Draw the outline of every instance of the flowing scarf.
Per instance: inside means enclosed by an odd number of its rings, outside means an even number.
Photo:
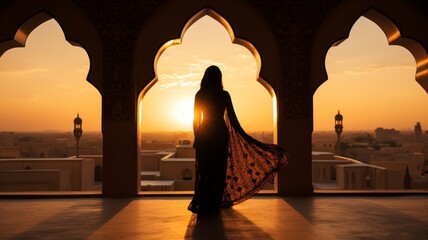
[[[278,170],[283,167],[289,162],[285,150],[277,145],[263,143],[253,138],[244,132],[238,123],[232,123],[226,113],[225,118],[229,133],[229,140],[226,181],[222,202],[222,206],[231,206],[242,202],[250,198],[261,190],[267,182],[273,183],[275,177]]]

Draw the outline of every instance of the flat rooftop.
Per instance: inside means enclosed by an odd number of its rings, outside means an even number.
[[[174,181],[172,180],[142,180],[141,182],[141,186],[170,186],[174,184]]]
[[[198,216],[188,211],[187,206],[191,198],[190,196],[120,198],[58,198],[36,199],[0,199],[0,239],[217,239],[293,239],[297,240],[314,239],[428,239],[428,195],[410,195],[408,196],[330,196],[294,197],[258,196],[231,208],[223,209],[220,214],[209,216]]]
[[[161,161],[168,162],[194,162],[195,160],[195,158],[164,158],[162,159],[161,160]]]

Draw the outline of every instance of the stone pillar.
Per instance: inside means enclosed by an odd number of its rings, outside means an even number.
[[[137,150],[137,125],[135,121],[103,121],[103,187],[102,192],[104,196],[120,197],[135,196],[138,194],[140,185],[139,183],[140,177],[138,173],[139,172]]]
[[[312,180],[312,162],[311,149],[312,119],[308,118],[309,119],[287,119],[281,122],[281,128],[279,128],[278,139],[279,144],[285,147],[289,155],[289,164],[278,173],[278,195],[295,196],[310,195],[313,193]]]
[[[137,111],[136,107],[137,105],[135,89],[135,84],[132,83],[130,64],[126,64],[130,60],[122,55],[123,61],[109,61],[107,65],[104,69],[107,74],[103,82],[102,121],[103,143],[103,196],[117,196],[124,197],[137,195],[140,187],[140,174],[138,156],[138,139],[136,115]],[[124,51],[127,48],[123,47]]]
[[[310,112],[312,100],[310,96],[294,86],[289,85],[288,89],[284,88],[282,91],[278,91],[278,144],[286,150],[289,156],[289,162],[287,166],[278,173],[278,194],[284,196],[297,196],[312,195],[313,191],[312,182],[312,133],[313,125],[312,116]],[[280,88],[286,85],[281,83]]]
[[[115,18],[108,18],[105,23],[102,31],[103,47],[103,88],[102,111],[103,151],[103,196],[124,197],[135,196],[139,193],[140,183],[140,173],[138,157],[137,102],[136,85],[132,75],[132,64],[133,44],[128,43],[133,42],[137,34],[133,23],[120,20],[123,19],[129,19],[126,14],[128,9],[126,5],[118,4],[113,8],[105,10],[115,12],[109,14]]]

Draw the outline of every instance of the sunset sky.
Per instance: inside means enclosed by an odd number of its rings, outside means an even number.
[[[388,46],[385,36],[379,27],[365,18],[360,18],[351,30],[349,38],[338,46],[331,48],[326,57],[326,64],[329,80],[318,89],[314,96],[314,130],[334,130],[334,116],[339,109],[344,117],[344,130],[372,130],[378,127],[402,129],[410,129],[419,121],[425,131],[428,125],[428,112],[423,106],[428,103],[428,94],[415,82],[415,60],[407,50],[399,46]],[[71,131],[73,127],[72,121],[78,112],[82,118],[84,131],[101,131],[101,97],[97,90],[85,80],[90,65],[86,52],[81,48],[71,46],[65,39],[60,27],[53,19],[41,25],[30,34],[25,48],[15,48],[6,52],[0,59],[0,131],[31,131],[50,130]],[[218,65],[223,72],[224,88],[230,92],[239,119],[244,128],[249,131],[273,131],[272,99],[263,86],[256,81],[256,61],[249,51],[240,45],[232,44],[227,31],[218,23],[210,17],[203,17],[187,30],[181,44],[170,47],[161,56],[156,67],[159,80],[145,96],[142,103],[142,113],[143,131],[191,131],[191,124],[194,95],[199,88],[200,80],[206,67],[213,64]]]

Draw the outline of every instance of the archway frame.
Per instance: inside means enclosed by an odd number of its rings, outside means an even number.
[[[54,19],[59,25],[64,35],[66,41],[73,46],[79,47],[84,49],[89,59],[90,65],[86,79],[91,85],[95,87],[102,97],[103,79],[102,44],[95,28],[89,20],[74,4],[71,0],[58,1],[52,0],[29,1],[23,0],[9,1],[7,6],[0,13],[0,57],[7,51],[14,48],[25,47],[28,37],[32,31],[47,21]]]
[[[87,81],[91,83],[101,94],[102,92],[102,55],[101,42],[93,25],[71,1],[50,1],[48,0],[34,1],[17,0],[10,4],[7,8],[0,16],[0,44],[0,57],[8,50],[17,47],[25,47],[27,38],[33,30],[43,23],[51,19],[57,21],[65,35],[65,40],[74,46],[82,47],[88,55],[90,62],[90,68],[87,77]]]
[[[242,46],[249,50],[253,56],[256,62],[257,66],[256,76],[256,80],[268,91],[272,98],[273,107],[274,131],[274,142],[278,141],[277,140],[276,134],[277,118],[277,113],[276,95],[275,91],[270,84],[261,77],[260,74],[262,63],[260,55],[256,48],[249,42],[243,39],[236,37],[232,28],[228,21],[219,14],[213,10],[209,8],[205,8],[193,16],[186,24],[183,28],[180,38],[167,41],[159,50],[156,55],[154,61],[154,67],[155,75],[154,79],[149,82],[142,90],[139,94],[138,99],[139,119],[142,119],[141,112],[141,103],[142,99],[147,92],[156,84],[158,80],[157,67],[157,63],[163,52],[168,48],[172,46],[181,44],[185,34],[188,29],[196,22],[204,16],[208,16],[212,18],[223,26],[229,34],[232,44],[237,44]],[[138,124],[141,126],[141,123]]]
[[[420,23],[428,22],[427,16],[420,12],[412,6],[401,3],[401,6],[396,6],[392,4],[376,4],[372,5],[365,2],[354,2],[348,0],[341,4],[321,26],[317,35],[314,40],[312,51],[311,68],[311,89],[312,95],[316,92],[317,88],[323,84],[328,78],[325,66],[325,58],[328,51],[331,47],[336,46],[348,38],[350,30],[357,20],[362,16],[367,18],[372,21],[380,27],[384,33],[390,45],[398,45],[407,49],[414,56],[416,63],[416,68],[415,79],[428,94],[428,56],[426,50],[428,47],[428,34],[421,30]],[[412,17],[409,17],[409,13],[412,13]]]
[[[428,33],[422,29],[421,23],[428,23],[428,17],[422,12],[417,9],[412,3],[395,1],[387,2],[382,1],[376,2],[364,0],[360,1],[344,0],[324,21],[320,26],[314,39],[311,51],[310,74],[310,87],[312,98],[316,91],[322,84],[328,80],[328,76],[325,67],[325,60],[327,53],[331,47],[336,46],[348,38],[352,27],[359,18],[363,16],[372,21],[381,28],[385,35],[389,45],[398,45],[404,47],[413,55],[416,65],[415,79],[424,90],[428,93],[428,57],[427,53],[428,45]],[[312,127],[314,120],[312,114]]]
[[[221,24],[228,31],[232,44],[238,44],[246,48],[251,52],[255,59],[257,64],[257,75],[256,80],[266,88],[272,97],[274,126],[274,141],[277,142],[277,118],[278,114],[276,94],[281,77],[280,61],[277,43],[270,28],[264,21],[255,8],[244,1],[238,1],[233,3],[225,2],[216,2],[209,6],[204,4],[199,1],[190,1],[184,8],[182,2],[178,1],[172,1],[157,12],[153,14],[153,21],[148,21],[141,31],[134,52],[134,78],[137,85],[136,87],[138,126],[138,159],[140,159],[141,139],[141,102],[144,96],[157,81],[157,62],[162,53],[169,47],[177,44],[181,44],[181,40],[189,27],[201,18],[208,15]],[[168,29],[168,32],[153,31],[156,29]],[[137,169],[141,168],[139,160]],[[175,19],[178,21],[170,21],[170,19]],[[149,33],[151,38],[146,38]],[[172,12],[175,16],[170,16]],[[156,32],[156,36],[152,35]]]

